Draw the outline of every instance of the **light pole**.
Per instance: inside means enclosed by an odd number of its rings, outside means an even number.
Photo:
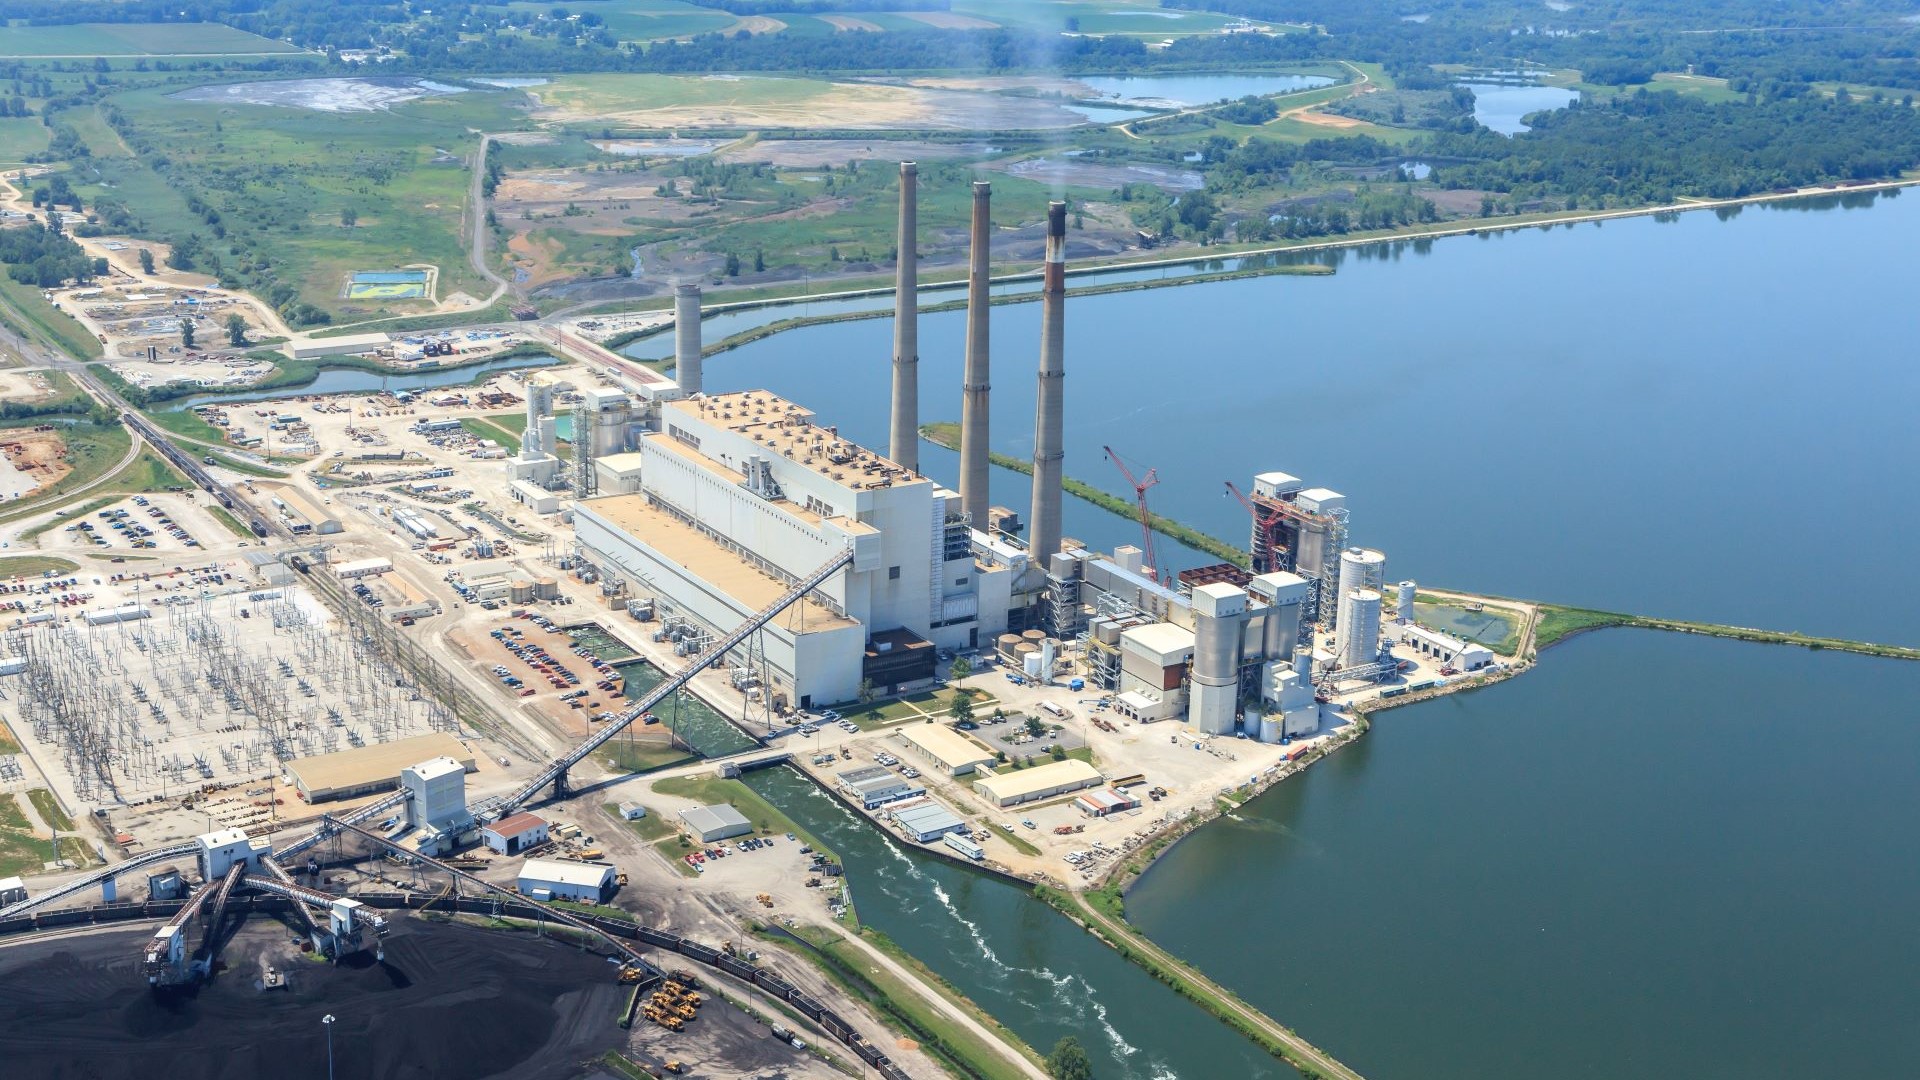
[[[328,1053],[328,1074],[329,1080],[333,1080],[334,1074],[333,1048],[331,1038],[331,1028],[335,1021],[335,1016],[328,1014],[323,1017],[321,1021],[326,1032]]]

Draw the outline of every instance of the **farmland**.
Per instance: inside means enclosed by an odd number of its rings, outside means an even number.
[[[292,45],[215,23],[169,23],[151,24],[124,23],[82,24],[41,26],[8,26],[0,37],[0,58],[105,57],[254,55],[294,53],[302,51]]]
[[[594,4],[590,10],[603,18],[607,29],[621,41],[650,41],[732,30],[741,20],[724,11],[701,7],[679,0],[609,0]],[[515,2],[506,5],[510,12],[548,13],[555,6],[549,3]]]

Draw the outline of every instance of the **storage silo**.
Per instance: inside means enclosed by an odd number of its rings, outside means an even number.
[[[1006,633],[998,636],[997,641],[997,650],[1004,658],[1013,659],[1016,648],[1022,642],[1018,634]]]
[[[1398,583],[1398,601],[1397,616],[1400,621],[1409,625],[1415,624],[1415,606],[1417,594],[1417,587],[1415,582],[1411,580],[1406,580]]]
[[[509,585],[509,598],[512,603],[520,604],[531,602],[534,598],[534,586],[532,582],[524,579],[513,579]]]
[[[1385,555],[1376,550],[1352,546],[1341,553],[1338,589],[1338,595],[1344,599],[1353,591],[1365,589],[1383,591],[1384,581]]]
[[[559,598],[558,582],[554,579],[544,577],[535,579],[533,583],[533,594],[535,599],[542,600],[554,600]]]
[[[1283,736],[1284,714],[1278,711],[1264,713],[1260,718],[1258,740],[1263,743],[1278,744]]]
[[[1377,658],[1382,599],[1381,593],[1373,589],[1355,589],[1342,595],[1340,616],[1336,637],[1336,652],[1340,669],[1354,668],[1374,663]]]
[[[1247,593],[1231,585],[1216,583],[1195,587],[1192,596],[1195,640],[1190,688],[1189,721],[1197,730],[1210,735],[1232,735],[1239,692],[1240,645],[1248,612]]]

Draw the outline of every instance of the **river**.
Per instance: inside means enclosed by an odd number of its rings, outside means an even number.
[[[1385,548],[1393,577],[1626,610],[1912,644],[1920,642],[1902,587],[1920,527],[1920,442],[1908,434],[1920,373],[1911,363],[1910,253],[1920,238],[1920,198],[1856,196],[1362,249],[1332,256],[1334,277],[1277,277],[1073,299],[1068,312],[1067,473],[1124,492],[1100,446],[1159,469],[1156,508],[1225,537],[1244,536],[1246,519],[1220,483],[1278,467],[1350,494],[1356,541]],[[1432,1077],[1905,1075],[1920,1056],[1912,911],[1920,902],[1914,839],[1920,733],[1902,712],[1920,691],[1920,667],[1858,657],[1616,630],[1574,640],[1525,677],[1485,691],[1382,714],[1371,737],[1174,849],[1129,898],[1130,913],[1148,932],[1376,1080]],[[1041,1044],[1023,1007],[977,970],[1045,966],[972,941],[967,928],[1047,927],[1052,915],[970,874],[939,891],[841,837],[861,913]],[[764,386],[808,404],[857,440],[884,444],[890,326],[876,319],[784,333],[714,359],[707,378],[717,388]],[[1183,1011],[1150,1007],[1160,986],[1120,968],[1093,982],[1118,1031],[1184,1078],[1244,1075],[1183,1040],[1158,1041]],[[996,308],[995,449],[1029,453],[1037,305]],[[963,316],[921,319],[923,418],[957,417]],[[1135,537],[1127,522],[1069,504],[1068,532],[1103,546]],[[1024,508],[1024,477],[995,476],[995,500]],[[926,452],[929,473],[951,483],[953,455]],[[1083,942],[1064,931],[1031,937],[1039,950]],[[779,800],[799,813],[819,812],[798,793]]]

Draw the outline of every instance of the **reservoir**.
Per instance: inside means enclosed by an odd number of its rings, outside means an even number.
[[[1334,277],[1283,276],[1072,299],[1067,309],[1066,474],[1125,493],[1101,446],[1160,472],[1156,510],[1237,541],[1247,522],[1221,482],[1279,468],[1349,494],[1355,541],[1386,550],[1389,577],[1659,615],[1920,645],[1904,599],[1919,519],[1920,442],[1909,435],[1920,383],[1911,353],[1910,253],[1920,238],[1920,197],[1834,198],[1326,252]],[[1380,714],[1373,735],[1175,848],[1130,897],[1128,913],[1156,938],[1375,1080],[1434,1077],[1907,1075],[1920,1052],[1911,911],[1920,905],[1916,818],[1920,665],[1644,632],[1604,631],[1557,647],[1534,673],[1489,690]],[[861,915],[1045,1047],[977,966],[967,928],[1049,927],[1051,912],[963,869],[937,893],[875,852],[848,862]],[[707,377],[719,389],[766,387],[803,403],[858,441],[884,445],[891,327],[884,319],[794,330],[714,358]],[[1030,455],[1038,306],[994,309],[993,447]],[[957,419],[964,315],[921,319],[922,419]],[[1067,500],[1066,532],[1099,546],[1137,541],[1137,527]],[[1248,1076],[1185,1040],[1161,1049],[1166,1077]],[[1112,972],[1093,997],[1117,1017],[1162,988]],[[1168,1021],[1152,1008],[1115,1028],[1134,1043],[1159,1037]],[[996,474],[994,501],[1025,510],[1024,477]],[[952,484],[954,456],[926,451],[928,473]],[[810,790],[777,798],[789,811],[818,813]],[[999,970],[1050,965],[1015,961],[990,938]],[[1031,940],[1089,945],[1063,927]]]

